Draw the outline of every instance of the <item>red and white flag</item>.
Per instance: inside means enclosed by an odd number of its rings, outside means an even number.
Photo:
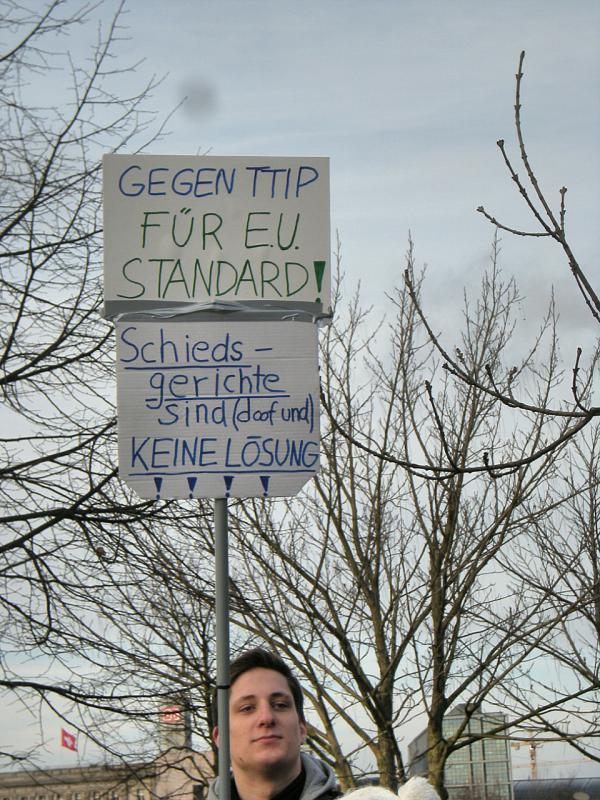
[[[77,751],[76,736],[69,732],[64,729],[61,729],[61,746],[73,751]]]

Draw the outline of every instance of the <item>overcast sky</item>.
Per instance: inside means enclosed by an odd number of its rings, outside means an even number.
[[[475,210],[481,204],[508,224],[531,227],[521,201],[505,171],[495,142],[503,137],[516,157],[513,123],[514,77],[520,51],[526,50],[523,108],[528,149],[542,185],[556,204],[560,186],[568,186],[568,222],[575,252],[592,279],[598,276],[600,200],[600,1],[586,0],[319,0],[129,0],[123,22],[128,27],[117,51],[126,61],[144,60],[137,73],[166,75],[152,102],[165,113],[184,100],[169,125],[170,134],[151,151],[176,154],[326,156],[331,159],[331,226],[341,236],[343,264],[350,285],[362,279],[365,302],[383,307],[385,295],[401,278],[409,229],[415,239],[418,262],[428,264],[430,306],[443,328],[447,308],[460,302],[463,286],[476,287],[489,254],[493,230]],[[557,249],[549,243],[503,237],[504,269],[517,275],[532,313],[547,299],[551,284],[557,286],[560,311],[571,341],[584,343],[593,329]],[[457,331],[446,331],[452,344]]]
[[[167,109],[187,98],[169,126],[171,133],[154,152],[229,155],[319,155],[331,158],[331,224],[341,237],[344,268],[351,283],[362,278],[366,302],[378,304],[402,274],[408,231],[412,232],[419,261],[428,263],[431,303],[459,302],[463,285],[476,286],[488,254],[493,230],[475,210],[482,204],[506,224],[532,226],[502,162],[496,141],[503,137],[516,158],[513,123],[514,77],[521,49],[526,51],[523,108],[528,148],[542,186],[556,203],[560,186],[568,186],[568,220],[576,253],[592,275],[598,270],[600,191],[600,92],[600,4],[595,0],[535,0],[494,2],[411,0],[309,0],[301,3],[282,0],[151,0],[131,3],[125,20],[129,28],[128,56],[146,58],[142,70],[167,75],[156,97],[156,107]],[[540,276],[546,289],[554,282],[561,297],[561,314],[575,326],[587,321],[557,248],[550,243],[503,237],[504,269],[518,274],[524,293],[540,302]]]

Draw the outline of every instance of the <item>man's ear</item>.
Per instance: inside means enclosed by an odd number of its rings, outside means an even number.
[[[212,739],[216,747],[219,747],[219,731],[218,726],[213,727],[212,735]]]
[[[301,743],[304,744],[307,734],[307,726],[305,722],[300,721],[299,726],[300,724]]]

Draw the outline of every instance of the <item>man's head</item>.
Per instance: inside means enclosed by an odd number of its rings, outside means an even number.
[[[250,670],[257,668],[269,669],[280,673],[286,680],[293,698],[296,710],[300,721],[305,723],[303,693],[300,683],[290,668],[282,658],[273,652],[262,648],[255,648],[243,652],[234,660],[230,664],[230,686],[231,688],[239,677]],[[218,720],[218,707],[217,692],[215,688],[212,698],[212,716],[216,725]]]
[[[300,748],[306,736],[302,691],[299,683],[287,665],[275,654],[262,649],[246,651],[230,665],[230,695],[229,699],[231,760],[236,782],[253,776],[278,781],[293,780],[300,771]],[[214,727],[213,738],[218,746],[219,740],[218,727]]]

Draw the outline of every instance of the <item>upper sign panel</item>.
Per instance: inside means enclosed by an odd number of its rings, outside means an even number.
[[[190,157],[186,156],[108,155],[103,160],[105,313],[108,318],[127,312],[171,308],[181,312],[217,302],[286,309],[303,309],[317,317],[330,315],[330,253],[329,160],[325,158]]]

